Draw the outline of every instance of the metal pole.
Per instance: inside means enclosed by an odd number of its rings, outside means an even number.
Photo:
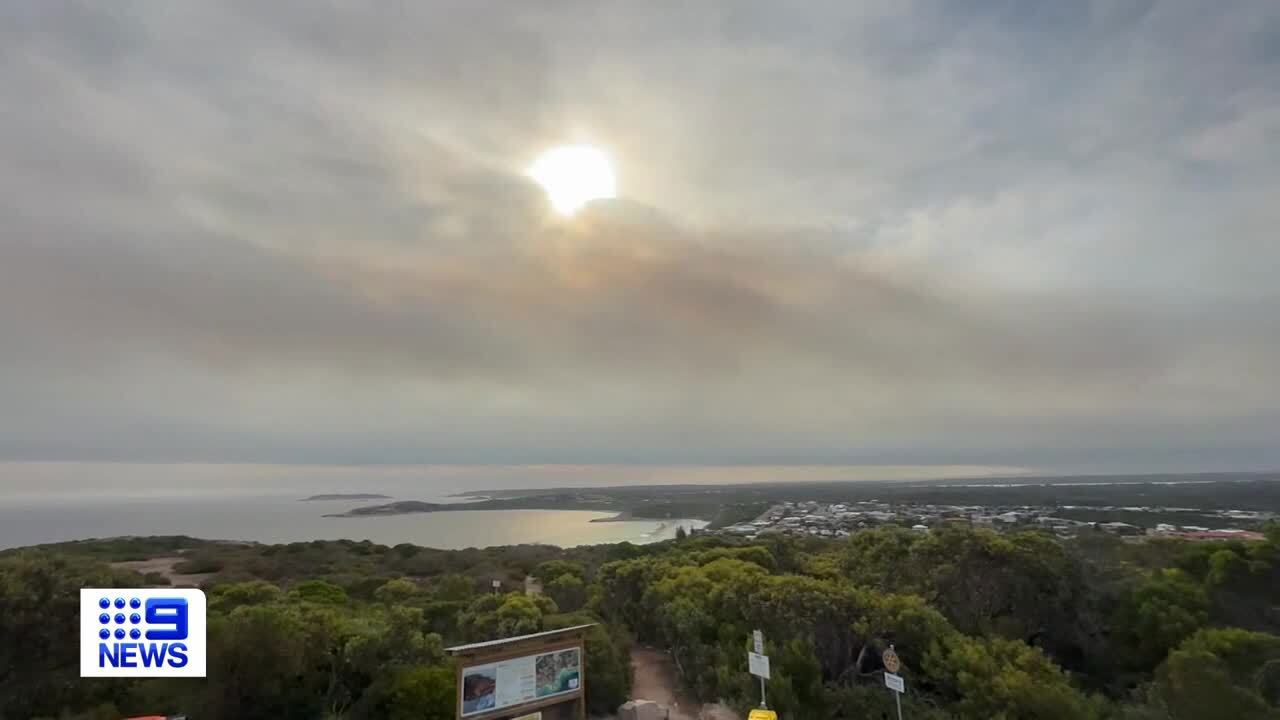
[[[900,699],[900,693],[894,691],[895,701],[896,703],[898,720],[902,720],[902,715]]]
[[[765,685],[765,681],[764,677],[760,677],[761,695],[761,708],[767,708],[766,700]]]

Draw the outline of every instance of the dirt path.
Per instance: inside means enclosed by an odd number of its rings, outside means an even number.
[[[169,556],[137,561],[128,561],[112,563],[112,567],[130,570],[143,574],[154,572],[164,575],[174,587],[196,587],[214,575],[210,573],[190,574],[175,573],[174,566],[186,558],[179,556]]]
[[[680,689],[673,660],[667,653],[650,647],[637,646],[630,652],[633,669],[633,687],[631,696],[636,699],[651,700],[670,708],[670,720],[698,720],[702,718],[713,720],[738,720],[733,713],[718,705],[702,705]]]

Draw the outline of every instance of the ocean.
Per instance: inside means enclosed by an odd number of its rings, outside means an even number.
[[[299,495],[243,495],[136,496],[119,498],[65,495],[49,497],[0,497],[0,549],[61,541],[131,535],[187,535],[200,538],[282,543],[326,539],[368,540],[389,545],[407,543],[445,549],[535,543],[566,547],[627,541],[639,544],[672,538],[681,524],[687,529],[705,526],[704,520],[590,522],[613,514],[585,511],[533,510],[483,511],[457,511],[375,517],[331,518],[323,514],[341,512],[360,505],[362,501],[299,501]]]

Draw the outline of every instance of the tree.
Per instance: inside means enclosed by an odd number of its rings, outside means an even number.
[[[377,705],[380,697],[379,690],[386,691],[383,680],[407,668],[447,665],[442,640],[438,635],[424,632],[424,618],[421,608],[392,606],[383,611],[347,619],[336,636],[337,642],[330,644],[326,666],[330,668],[329,689],[326,694],[330,711],[337,715],[344,707],[351,706],[354,712]]]
[[[1273,546],[1280,547],[1280,520],[1272,520],[1265,525],[1263,531],[1269,544]]]
[[[249,605],[261,605],[276,602],[282,597],[282,591],[277,585],[261,580],[255,580],[249,582],[220,585],[210,590],[208,594],[209,609],[224,612],[229,612],[240,606]]]
[[[1172,654],[1158,671],[1153,688],[1153,704],[1164,712],[1172,720],[1197,720],[1222,717],[1255,718],[1278,718],[1280,714],[1275,713],[1258,693],[1236,685],[1222,663],[1209,653],[1187,651]]]
[[[1148,691],[1148,705],[1172,720],[1197,720],[1201,718],[1236,717],[1280,719],[1280,706],[1276,701],[1272,674],[1274,665],[1280,658],[1280,637],[1237,629],[1204,629],[1190,637],[1176,649],[1160,667]]]
[[[1272,658],[1263,663],[1256,673],[1255,683],[1258,694],[1270,705],[1274,707],[1280,707],[1280,659]]]
[[[769,697],[774,707],[788,717],[824,717],[827,713],[827,697],[823,690],[822,670],[816,657],[812,639],[807,637],[789,638],[774,645],[772,661],[777,663],[777,670],[771,672]]]
[[[117,720],[123,715],[114,703],[103,703],[87,710],[73,714],[64,712],[58,716],[57,720]],[[51,717],[37,720],[53,720]]]
[[[1033,718],[1040,720],[1071,720],[1097,717],[1100,713],[1099,703],[1090,700],[1071,687],[1063,673],[1038,650],[1018,641],[1000,638],[976,639],[953,633],[935,644],[923,658],[923,669],[948,699],[947,709],[961,720]]]
[[[323,681],[308,662],[308,644],[311,639],[311,630],[295,609],[281,606],[243,606],[224,617],[213,616],[209,619],[207,660],[208,676],[202,687],[204,691],[196,706],[216,720],[228,720],[247,717],[306,718],[320,715],[322,700],[317,691]]]
[[[463,575],[455,574],[447,574],[437,579],[433,585],[433,595],[435,599],[442,601],[456,602],[461,601],[468,601],[475,596],[475,581]]]
[[[304,601],[321,604],[336,605],[345,605],[348,601],[347,594],[342,588],[323,580],[309,580],[296,585],[291,592],[292,595]]]
[[[455,715],[456,691],[454,671],[446,667],[412,667],[397,672],[390,686],[382,713],[376,716],[390,720],[451,720]]]
[[[1164,659],[1168,652],[1207,622],[1209,602],[1205,590],[1180,569],[1164,569],[1154,573],[1123,594],[1112,622],[1113,635],[1118,642],[1117,652],[1128,666],[1140,669],[1152,668]]]
[[[586,586],[580,578],[574,575],[566,573],[545,584],[544,591],[555,603],[561,611],[572,612],[579,610],[585,605],[587,598]]]
[[[755,564],[769,571],[773,571],[776,567],[776,561],[766,548],[758,546],[746,546],[748,547],[716,548],[699,553],[699,564],[706,565],[719,559],[728,558],[739,560]]]
[[[126,688],[121,681],[84,682],[79,679],[79,588],[136,585],[137,575],[116,576],[102,566],[82,563],[30,551],[0,561],[0,717],[26,718],[39,715],[55,715],[64,707],[82,708],[111,702],[124,696]]]
[[[1222,549],[1210,555],[1208,559],[1209,569],[1205,580],[1209,586],[1221,586],[1226,585],[1248,572],[1248,564],[1243,557],[1230,549]]]
[[[475,600],[459,618],[459,627],[465,638],[474,641],[490,640],[533,633],[542,631],[543,616],[557,612],[554,601],[544,596],[528,596],[521,593],[513,593],[505,595],[486,595]]]
[[[545,625],[547,630],[591,624],[595,625],[586,631],[586,664],[589,674],[586,693],[588,713],[594,716],[609,716],[614,714],[619,706],[630,697],[632,682],[632,671],[630,659],[631,638],[619,627],[601,625],[597,618],[585,613],[571,613],[547,617]]]
[[[601,586],[596,609],[609,621],[621,623],[632,629],[641,640],[654,639],[655,627],[651,615],[645,609],[643,603],[644,597],[651,587],[672,568],[671,562],[652,558],[637,558],[610,562],[601,566],[597,572],[597,583]]]
[[[832,688],[828,690],[828,704],[831,709],[831,718],[896,718],[894,693],[886,691],[882,683]],[[921,693],[915,688],[910,688],[908,692],[899,697],[904,717],[913,720],[954,720],[953,716],[940,707],[933,697]]]
[[[1275,588],[1280,588],[1280,546],[1269,540],[1264,542],[1184,543],[1175,564],[1193,579],[1202,583],[1209,599],[1209,620],[1216,625],[1240,627],[1251,630],[1274,633],[1280,632],[1280,615],[1273,611],[1280,597]]]
[[[408,602],[419,594],[419,588],[417,584],[407,579],[397,578],[386,582],[374,592],[374,596],[377,601],[386,604],[402,604]]]
[[[1001,535],[985,530],[947,529],[932,533],[912,544],[903,572],[909,583],[897,591],[918,593],[940,610],[962,632],[977,635],[997,634],[1007,638],[1035,642],[1057,657],[1076,658],[1091,628],[1086,625],[1085,589],[1081,568],[1057,540],[1039,533],[1024,532]]]
[[[892,526],[853,534],[840,557],[844,574],[855,582],[884,591],[919,594],[944,614],[961,632],[977,635],[997,635],[1036,644],[1057,660],[1077,669],[1087,661],[1088,650],[1099,644],[1103,635],[1100,618],[1086,585],[1084,563],[1055,539],[1039,532],[998,533],[947,526],[924,535]],[[809,574],[826,572],[819,564]]]
[[[679,542],[563,550],[541,546],[446,551],[346,541],[267,546],[225,546],[180,539],[134,539],[72,544],[62,551],[0,551],[0,717],[91,720],[149,713],[198,713],[203,718],[344,718],[348,720],[449,715],[454,704],[452,665],[443,652],[444,642],[490,639],[597,622],[587,633],[588,705],[591,714],[609,714],[630,694],[630,633],[671,652],[681,681],[694,695],[744,708],[758,702],[758,687],[744,669],[752,629],[763,630],[774,673],[769,696],[790,718],[876,717],[892,708],[892,696],[882,687],[883,651],[894,643],[911,691],[902,704],[912,718],[1094,718],[1101,703],[1073,687],[1071,680],[1137,701],[1113,709],[1126,720],[1184,720],[1233,714],[1275,720],[1280,700],[1280,638],[1256,630],[1274,624],[1279,550],[1269,542],[1206,544],[1163,541],[1132,545],[1097,536],[1065,545],[1044,534],[942,530],[923,535],[884,527],[843,542],[775,537],[754,541],[698,535]],[[102,561],[176,548],[189,549],[224,568],[209,587],[209,679],[79,682],[76,627],[80,586],[137,586],[141,576],[108,568]],[[546,594],[478,594],[480,580],[536,574],[544,579]],[[1118,668],[1070,664],[1068,649],[1096,635],[1101,657],[1118,658]]]
[[[570,575],[584,581],[587,575],[581,563],[557,559],[544,562],[538,565],[533,571],[533,575],[545,583],[565,575]]]
[[[896,526],[887,526],[855,533],[850,536],[843,554],[843,568],[849,578],[856,583],[884,590],[895,587],[903,591],[905,570],[912,567],[910,560],[913,547],[922,539],[921,535]],[[916,581],[913,577],[908,583],[914,587]]]

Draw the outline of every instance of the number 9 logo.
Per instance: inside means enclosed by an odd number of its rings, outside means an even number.
[[[148,628],[146,632],[146,640],[185,640],[188,636],[188,604],[186,598],[148,598],[145,605],[145,617]],[[171,629],[153,629],[156,625],[167,626]]]

